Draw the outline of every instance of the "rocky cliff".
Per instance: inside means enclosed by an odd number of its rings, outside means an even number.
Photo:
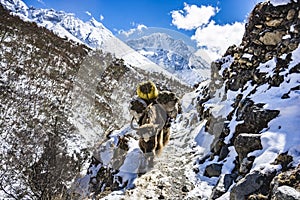
[[[299,199],[299,181],[285,174],[299,173],[300,139],[298,122],[300,118],[299,112],[300,108],[299,103],[300,76],[299,71],[300,62],[299,58],[300,52],[299,44],[300,40],[300,14],[299,3],[293,2],[283,5],[273,6],[272,3],[265,2],[257,5],[249,16],[242,42],[239,46],[230,46],[222,58],[212,63],[211,81],[207,88],[199,98],[199,112],[202,119],[206,119],[205,131],[214,137],[210,147],[211,151],[207,156],[198,161],[197,172],[207,177],[214,177],[218,180],[211,195],[212,199],[220,198],[241,199]],[[284,176],[285,181],[277,181]]]

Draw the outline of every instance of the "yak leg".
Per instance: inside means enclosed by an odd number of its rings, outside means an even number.
[[[157,155],[160,155],[164,146],[163,141],[163,136],[164,138],[163,131],[164,130],[160,130],[157,135],[157,146],[155,150]]]
[[[166,146],[168,143],[170,139],[170,128],[169,127],[167,128],[163,128],[163,146]]]
[[[154,164],[154,161],[155,151],[157,147],[157,139],[156,135],[152,135],[147,142],[141,138],[140,137],[139,144],[139,145],[144,154],[146,159],[148,162],[148,166],[151,168],[153,168]]]

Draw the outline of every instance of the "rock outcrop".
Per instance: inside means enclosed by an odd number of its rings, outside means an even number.
[[[233,184],[230,194],[230,199],[275,199],[290,198],[287,194],[295,190],[299,192],[295,185],[289,186],[279,186],[272,192],[271,182],[278,172],[288,170],[295,167],[295,156],[299,155],[290,151],[278,150],[277,157],[273,156],[269,163],[271,167],[261,166],[260,171],[257,167],[260,162],[259,156],[263,155],[267,146],[264,135],[270,128],[270,123],[282,116],[284,106],[278,106],[278,110],[273,106],[269,106],[270,98],[279,99],[278,102],[283,105],[288,102],[283,100],[299,95],[299,82],[291,77],[299,77],[299,62],[298,58],[300,37],[300,8],[299,3],[293,1],[284,5],[274,6],[269,2],[259,3],[253,10],[249,17],[242,43],[238,46],[230,46],[222,58],[212,63],[211,68],[211,82],[198,99],[199,105],[198,111],[201,118],[207,120],[205,131],[214,136],[210,155],[205,158],[211,163],[207,166],[204,175],[210,177],[218,173],[207,173],[214,166],[223,166],[222,170],[228,164],[228,160],[234,159],[230,174],[221,174],[218,182],[214,188],[211,198],[215,199],[228,191],[229,185]],[[282,125],[277,125],[277,130],[282,130]],[[295,139],[299,140],[298,134]],[[232,154],[237,156],[231,158]],[[200,163],[205,163],[202,159]],[[294,196],[298,193],[293,192]]]
[[[272,181],[271,184],[272,191],[270,196],[272,200],[290,199],[293,200],[300,199],[300,165],[299,165],[294,169],[293,169],[279,173]]]

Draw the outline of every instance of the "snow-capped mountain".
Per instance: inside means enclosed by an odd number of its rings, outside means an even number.
[[[132,39],[125,41],[128,45],[146,57],[150,60],[174,74],[181,79],[182,79],[191,84],[195,84],[201,81],[209,78],[209,68],[210,64],[200,56],[199,56],[194,48],[188,45],[182,40],[173,38],[166,33],[157,32],[136,39]]]
[[[216,199],[220,200],[259,199],[289,199],[296,200],[300,199],[300,138],[299,134],[300,60],[300,10],[299,3],[294,1],[270,1],[281,3],[278,7],[269,2],[259,3],[249,17],[242,43],[238,46],[229,47],[225,55],[211,65],[211,80],[204,81],[193,91],[178,82],[166,78],[167,74],[147,73],[142,69],[125,65],[123,60],[57,36],[48,30],[33,23],[25,22],[12,15],[0,5],[0,59],[0,193],[0,199],[174,199]],[[129,124],[131,117],[127,105],[135,93],[136,83],[149,78],[154,78],[159,88],[169,87],[181,97],[182,112],[171,124],[171,138],[160,156],[154,158],[154,167],[149,171],[139,144],[139,137]],[[25,6],[20,0],[5,1],[5,5],[27,21],[38,20],[51,27],[58,25],[65,34],[72,32],[65,29],[61,20],[55,21],[61,14],[50,10],[40,15]],[[97,143],[97,147],[85,144],[90,140]],[[92,20],[90,26],[103,27]],[[74,37],[80,44],[84,42]],[[67,16],[62,13],[62,20]],[[29,17],[35,13],[34,19]],[[93,156],[89,153],[93,148]]]
[[[131,48],[119,39],[113,35],[111,31],[104,27],[103,24],[92,18],[89,22],[84,22],[78,18],[73,14],[62,11],[58,11],[51,9],[38,9],[31,7],[29,8],[22,0],[0,0],[1,4],[7,9],[24,20],[35,22],[39,25],[51,30],[63,38],[67,38],[76,42],[87,45],[89,47],[95,49],[100,49],[105,52],[109,52],[116,56],[116,57],[124,60],[126,64],[133,66],[152,72],[162,73],[169,77],[177,78],[171,74]]]
[[[195,57],[192,57],[195,51],[194,48],[185,44],[183,40],[176,40],[172,38],[172,37],[165,33],[153,33],[153,34],[136,39],[132,39],[125,42],[129,45],[129,46],[147,56],[158,63],[159,63],[165,67],[170,68],[174,70],[178,70],[198,68],[198,69],[203,68],[207,68],[208,63],[207,63],[203,59],[202,63],[200,57],[197,64],[195,61]],[[179,64],[182,63],[182,65]]]

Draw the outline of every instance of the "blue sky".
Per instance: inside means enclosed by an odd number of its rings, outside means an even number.
[[[29,6],[31,5],[38,8],[53,8],[57,10],[63,10],[67,12],[71,12],[76,14],[76,16],[84,20],[90,19],[90,16],[85,12],[89,11],[95,19],[100,21],[100,16],[103,16],[102,23],[111,30],[118,30],[122,29],[125,30],[131,28],[137,24],[144,24],[150,27],[161,27],[173,29],[177,29],[172,24],[172,18],[170,13],[174,10],[179,10],[183,8],[185,3],[192,5],[201,5],[217,7],[221,10],[212,18],[219,24],[231,23],[237,21],[243,21],[251,10],[255,4],[256,0],[248,0],[244,1],[238,0],[219,0],[221,1],[213,0],[138,0],[65,0],[23,0]]]
[[[97,20],[102,22],[105,26],[114,33],[120,32],[133,31],[141,27],[155,27],[171,29],[178,31],[187,35],[197,42],[199,47],[204,47],[217,55],[224,53],[224,47],[240,41],[243,31],[244,24],[250,11],[254,8],[254,6],[259,0],[176,0],[85,0],[23,0],[28,6],[32,6],[38,8],[52,8],[56,10],[61,10],[73,13],[79,18],[86,21],[93,17]]]

